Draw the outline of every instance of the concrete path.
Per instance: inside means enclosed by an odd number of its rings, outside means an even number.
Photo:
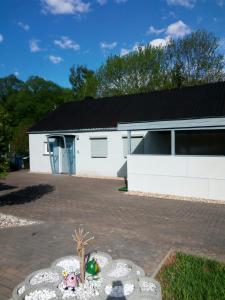
[[[171,247],[219,259],[225,261],[225,205],[187,202],[178,200],[168,200],[134,196],[129,196],[117,190],[123,186],[123,181],[115,180],[81,178],[77,177],[44,175],[40,174],[32,174],[25,172],[13,172],[5,180],[0,181],[0,212],[23,218],[43,221],[43,224],[12,228],[0,229],[0,299],[4,300],[10,297],[13,287],[20,282],[31,272],[49,266],[55,259],[75,252],[75,246],[72,240],[72,235],[74,228],[81,226],[95,234],[95,241],[90,244],[90,250],[96,249],[108,252],[115,258],[125,258],[130,259],[145,269],[148,274],[152,273]]]

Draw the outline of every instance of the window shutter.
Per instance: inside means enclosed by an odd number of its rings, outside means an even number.
[[[107,148],[107,138],[91,138],[91,157],[96,158],[106,158],[107,156],[108,149]]]

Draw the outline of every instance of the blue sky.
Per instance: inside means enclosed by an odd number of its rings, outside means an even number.
[[[188,33],[197,29],[205,29],[214,33],[222,39],[221,46],[221,51],[225,52],[225,0],[0,0],[0,77],[15,73],[20,79],[25,80],[31,75],[38,75],[54,81],[63,86],[69,86],[69,69],[72,65],[83,64],[92,69],[98,68],[110,54],[124,55],[130,51],[135,51],[137,45],[150,43],[156,46],[166,44],[169,37],[181,37]]]

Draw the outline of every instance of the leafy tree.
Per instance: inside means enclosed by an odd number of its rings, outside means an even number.
[[[218,81],[224,79],[224,59],[223,55],[219,53],[219,39],[214,34],[204,31],[199,30],[176,40],[171,40],[171,41],[166,48],[166,58],[168,66],[168,77],[171,82],[171,87],[180,87],[184,85],[192,85]]]
[[[97,73],[97,77],[99,82],[98,93],[99,97],[108,96],[137,93],[160,89],[163,88],[166,83],[166,68],[164,56],[164,50],[163,48],[147,46],[147,47],[138,49],[138,51],[133,52],[121,57],[119,56],[113,56],[108,58],[105,64],[101,66]]]
[[[0,178],[5,176],[7,172],[8,168],[8,159],[9,145],[10,135],[9,120],[9,116],[3,107],[0,104]]]
[[[12,130],[11,149],[14,153],[27,154],[28,152],[28,137],[27,130],[35,123],[45,116],[49,112],[54,110],[61,104],[65,102],[70,101],[72,97],[72,93],[71,89],[63,88],[52,82],[37,76],[32,76],[23,84],[22,88],[17,90],[9,87],[10,92],[7,96],[4,101],[4,106],[6,110],[10,113],[10,126]]]
[[[14,75],[9,75],[9,76],[2,78],[0,78],[0,103],[6,100],[7,97],[12,93],[19,91],[23,88],[24,84],[24,82],[20,80]]]
[[[72,86],[73,94],[75,99],[77,100],[81,100],[87,97],[96,97],[98,83],[97,79],[95,75],[95,72],[82,65],[78,65],[77,67],[73,66],[70,70],[70,74],[69,79]]]

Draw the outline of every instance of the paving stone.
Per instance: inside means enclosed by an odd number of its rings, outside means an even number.
[[[123,182],[119,180],[109,180],[39,174],[33,174],[23,171],[10,173],[5,180],[0,181],[0,212],[23,218],[43,221],[43,224],[12,228],[0,229],[0,300],[9,298],[14,287],[23,280],[30,273],[39,269],[48,267],[57,258],[75,253],[75,246],[72,240],[72,234],[75,227],[82,226],[95,235],[95,240],[90,245],[90,250],[98,250],[108,252],[114,259],[119,258],[129,259],[144,269],[147,274],[151,274],[171,247],[187,251],[191,253],[204,255],[225,261],[225,255],[224,251],[225,245],[224,233],[225,223],[225,205],[200,203],[175,200],[168,200],[134,196],[130,196],[118,191],[118,188],[123,186]]]

